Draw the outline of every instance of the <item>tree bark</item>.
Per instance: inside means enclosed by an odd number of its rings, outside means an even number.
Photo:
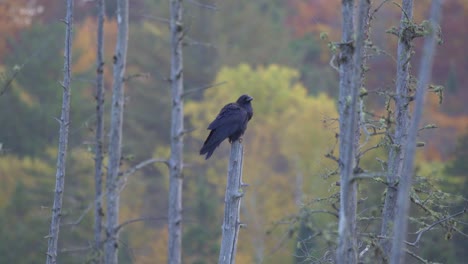
[[[419,128],[419,124],[422,117],[422,112],[424,104],[424,99],[426,90],[431,78],[431,74],[436,43],[436,35],[437,28],[441,20],[441,0],[432,0],[430,22],[432,32],[430,36],[425,40],[421,59],[419,75],[419,81],[417,86],[415,104],[411,126],[409,130],[405,150],[406,153],[403,165],[402,175],[400,180],[397,200],[398,212],[399,217],[395,219],[395,223],[393,231],[394,236],[390,262],[393,264],[403,263],[405,254],[405,246],[404,242],[406,238],[408,226],[407,220],[409,213],[409,196],[412,183],[412,177],[416,144],[416,139]]]
[[[94,230],[95,250],[102,251],[101,242],[102,244],[102,218],[104,215],[102,204],[102,172],[103,150],[103,133],[104,123],[103,119],[104,111],[104,86],[103,82],[104,62],[103,53],[104,55],[104,32],[105,6],[105,0],[97,0],[98,13],[97,36],[97,51],[96,92],[95,96],[96,102],[96,123],[95,146],[95,193]],[[99,253],[99,263],[103,262]]]
[[[234,141],[231,146],[230,161],[229,160],[228,175],[225,196],[225,205],[224,218],[222,228],[222,238],[219,259],[218,264],[235,264],[235,259],[237,246],[238,234],[240,226],[240,212],[241,198],[243,195],[242,187],[243,187],[242,179],[243,157],[243,145],[238,141]]]
[[[364,41],[366,34],[366,30],[370,5],[369,0],[361,0],[359,6],[357,34],[356,40],[353,39],[354,30],[353,21],[353,0],[342,0],[342,7],[343,24],[342,29],[342,39],[340,59],[340,94],[339,98],[340,146],[340,204],[337,257],[337,263],[357,263],[356,211],[357,207],[357,182],[353,180],[353,172],[356,165],[357,165],[356,150],[359,140],[359,135],[357,126],[358,122],[358,115],[357,102],[358,92],[362,84],[362,65],[364,61]]]
[[[353,0],[342,0],[342,38],[341,51],[339,60],[340,66],[339,99],[339,121],[340,127],[339,144],[340,152],[339,156],[340,176],[340,205],[338,239],[337,258],[337,263],[357,263],[357,258],[355,232],[356,196],[357,191],[356,185],[350,182],[352,174],[353,163],[355,122],[356,97],[353,92],[353,87],[352,83],[354,72],[353,58],[354,54],[354,50],[353,35],[354,31],[353,24]]]
[[[71,89],[70,85],[71,79],[71,61],[73,18],[73,0],[67,0],[66,15],[65,21],[66,27],[65,41],[64,58],[64,77],[62,85],[63,90],[61,114],[60,121],[59,140],[57,162],[56,181],[50,229],[48,236],[48,245],[46,261],[47,264],[52,264],[57,263],[57,252],[59,232],[60,226],[62,205],[66,166],[66,157],[68,144],[70,117],[70,105]]]
[[[410,65],[410,60],[412,49],[412,39],[408,34],[408,28],[413,22],[413,0],[403,0],[402,5],[402,13],[400,21],[399,36],[397,52],[396,94],[395,95],[395,131],[393,137],[389,136],[391,146],[390,147],[387,172],[387,187],[382,217],[381,235],[383,238],[380,245],[384,254],[383,258],[387,260],[390,255],[392,230],[395,217],[398,181],[402,174],[403,162],[405,155],[405,147],[407,134],[409,123],[409,110],[410,94],[409,87]]]
[[[120,193],[118,181],[119,170],[121,159],[122,131],[124,104],[124,79],[126,64],[128,37],[128,0],[117,0],[117,19],[118,31],[115,55],[114,54],[113,79],[113,87],[112,102],[110,130],[109,153],[108,172],[106,181],[107,203],[107,211],[106,232],[105,251],[104,255],[106,264],[114,264],[118,262],[118,232],[117,228],[119,219]]]
[[[183,9],[182,0],[171,0],[170,13],[171,47],[171,75],[170,79],[171,83],[172,98],[171,131],[171,154],[169,162],[170,179],[169,186],[168,226],[169,237],[168,252],[168,263],[173,264],[181,264],[182,224],[182,193],[183,177],[182,173],[183,169],[183,137],[184,133],[183,112],[183,52],[182,48],[183,32],[183,23],[182,19]]]

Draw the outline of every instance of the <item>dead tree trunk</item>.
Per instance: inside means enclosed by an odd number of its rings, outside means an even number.
[[[396,90],[395,99],[395,130],[394,135],[388,135],[391,143],[389,154],[387,173],[387,187],[382,217],[381,236],[384,237],[381,242],[381,246],[384,256],[382,257],[386,259],[390,256],[391,246],[392,229],[395,217],[398,181],[402,174],[403,162],[405,155],[405,147],[407,134],[409,123],[409,111],[410,93],[409,89],[410,61],[413,37],[410,33],[413,20],[413,0],[403,0],[402,5],[402,13],[400,21],[399,36],[397,54]]]
[[[96,104],[96,123],[95,146],[95,194],[94,229],[95,251],[102,251],[101,245],[102,241],[102,218],[104,214],[102,206],[102,172],[103,150],[103,130],[104,124],[103,120],[104,110],[104,90],[103,83],[104,61],[103,55],[104,51],[104,32],[105,0],[98,0],[97,4],[98,10],[97,39],[97,51],[96,92],[95,96]],[[99,257],[99,263],[101,263],[101,257]]]
[[[171,0],[170,15],[171,45],[171,75],[170,79],[172,92],[171,139],[171,154],[169,162],[170,179],[169,186],[168,226],[169,237],[168,252],[168,263],[173,264],[181,264],[182,224],[182,193],[183,177],[182,173],[183,169],[183,136],[184,132],[183,113],[183,52],[182,48],[183,34],[183,24],[182,17],[183,11],[182,0]]]
[[[358,20],[356,39],[353,38],[354,31],[353,20],[353,0],[343,0],[342,7],[343,24],[341,49],[340,58],[340,93],[339,97],[340,145],[340,156],[339,160],[340,170],[340,205],[338,239],[338,245],[336,257],[338,263],[357,263],[356,208],[357,210],[357,193],[358,187],[357,183],[353,178],[354,172],[358,159],[356,149],[359,145],[358,113],[357,104],[358,92],[362,84],[362,66],[364,62],[364,43],[369,16],[370,0],[361,0],[359,6]]]
[[[419,128],[419,124],[422,116],[425,94],[428,85],[430,81],[437,36],[436,31],[441,19],[441,0],[433,0],[431,6],[430,25],[431,35],[425,41],[420,65],[419,77],[419,81],[417,86],[414,110],[410,130],[409,128],[408,136],[405,148],[406,155],[404,160],[402,174],[399,185],[397,204],[398,210],[398,216],[395,220],[395,223],[393,231],[394,235],[391,259],[390,263],[395,264],[403,263],[405,254],[405,246],[404,242],[406,238],[408,226],[409,200],[410,189],[412,184],[412,177],[416,144],[416,139]]]
[[[243,145],[238,141],[232,142],[228,172],[225,196],[225,205],[224,218],[222,226],[222,239],[218,264],[235,264],[235,259],[237,246],[238,234],[240,226],[240,212],[241,198],[243,195],[242,186],[243,188],[242,178],[243,156]]]
[[[73,15],[73,0],[67,0],[66,16],[65,20],[66,28],[65,40],[64,59],[64,77],[62,85],[63,91],[61,114],[59,121],[60,126],[56,176],[56,181],[50,229],[48,236],[48,245],[46,261],[47,264],[52,264],[57,262],[57,252],[59,232],[61,217],[63,194],[64,189],[66,157],[68,144],[68,140],[70,120],[69,116],[70,112],[70,105],[71,89],[70,85],[71,77],[71,62]]]
[[[108,172],[106,181],[107,203],[107,212],[106,231],[105,252],[104,256],[106,264],[114,264],[118,262],[118,232],[117,228],[119,219],[120,193],[118,181],[120,163],[121,161],[122,129],[124,105],[124,78],[126,63],[128,36],[128,0],[117,0],[117,17],[118,33],[115,53],[113,59],[114,66],[113,69],[113,85],[112,104],[110,129],[109,152]]]
[[[354,64],[353,63],[354,51],[353,32],[354,34],[353,21],[353,0],[342,0],[342,42],[340,46],[340,56],[339,60],[340,66],[339,101],[339,122],[340,126],[339,143],[340,152],[339,156],[340,176],[340,204],[337,257],[337,263],[357,263],[357,253],[355,235],[355,226],[356,202],[357,188],[356,184],[351,182],[353,163],[355,123],[356,117],[356,95],[353,91]]]

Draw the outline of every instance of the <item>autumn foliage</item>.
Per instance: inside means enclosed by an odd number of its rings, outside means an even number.
[[[186,137],[184,144],[184,216],[183,263],[215,263],[217,259],[229,143],[224,142],[209,161],[205,161],[197,154],[207,132],[206,128],[222,106],[245,93],[253,96],[254,115],[244,136],[244,181],[248,184],[240,218],[248,227],[240,230],[237,263],[292,263],[297,250],[302,250],[298,237],[299,216],[313,203],[316,209],[332,213],[315,217],[300,227],[303,236],[322,236],[309,245],[315,258],[336,241],[334,235],[325,231],[336,228],[336,218],[333,214],[336,190],[336,162],[324,156],[328,153],[337,154],[337,72],[328,65],[332,54],[329,43],[340,41],[341,1],[317,0],[257,1],[238,0],[234,1],[217,1],[218,11],[207,10],[186,1],[184,61],[185,90],[197,91],[185,95]],[[52,195],[58,124],[54,119],[59,113],[61,88],[58,82],[63,64],[63,1],[53,0],[11,0],[0,2],[0,92],[12,69],[20,70],[0,100],[0,259],[10,263],[35,263],[43,259]],[[122,169],[127,169],[148,157],[167,158],[169,153],[170,93],[167,80],[170,60],[167,0],[145,1],[130,1],[130,31],[127,76],[136,76],[126,80]],[[457,178],[451,178],[454,169],[444,171],[445,164],[461,169],[464,161],[456,160],[466,147],[465,141],[457,140],[468,132],[468,61],[466,57],[468,0],[445,1],[441,35],[443,42],[437,49],[432,80],[434,85],[427,96],[422,125],[434,124],[437,128],[420,130],[420,139],[426,145],[418,149],[418,174],[432,175],[436,185],[451,181],[447,188],[459,190],[464,183],[462,170],[456,170]],[[87,247],[92,239],[92,215],[86,211],[92,199],[94,111],[96,24],[94,1],[77,1],[73,48],[72,101],[69,168],[65,189],[64,224],[60,239],[60,263],[82,263],[96,257],[99,252],[71,250]],[[164,263],[168,237],[166,222],[168,182],[166,166],[148,166],[129,177],[122,194],[121,222],[140,217],[148,219],[130,224],[121,230],[121,263]],[[384,31],[398,24],[401,9],[392,1],[388,1],[374,14],[371,32],[373,42],[369,54],[366,81],[368,114],[377,120],[386,116],[386,98],[381,94],[394,90],[396,37]],[[109,4],[105,25],[105,65],[104,74],[106,93],[105,113],[109,112],[112,60],[116,36],[115,7]],[[452,240],[428,241],[427,257],[434,252],[447,257],[438,262],[456,263],[464,247],[464,243],[452,244]],[[387,151],[380,149],[362,158],[363,167],[381,170]],[[429,1],[415,1],[415,20],[421,24],[427,15]],[[366,196],[359,205],[381,200],[381,191],[372,186],[361,191]],[[418,67],[421,39],[416,39],[412,75]],[[375,206],[365,212],[378,214],[380,207]],[[452,251],[441,249],[441,245],[459,249]],[[104,134],[108,134],[108,120],[106,116]],[[332,201],[326,205],[315,201],[321,200]],[[381,1],[374,1],[372,12]],[[372,138],[370,143],[378,143],[379,138]],[[437,86],[445,87],[441,93]]]

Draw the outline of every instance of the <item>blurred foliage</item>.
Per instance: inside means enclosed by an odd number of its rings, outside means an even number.
[[[23,155],[40,156],[46,147],[57,142],[59,124],[53,117],[59,118],[62,97],[61,76],[61,71],[63,63],[61,53],[61,45],[63,38],[63,27],[58,24],[49,26],[35,25],[30,28],[20,32],[19,37],[10,40],[13,48],[5,57],[5,65],[23,65],[17,77],[13,80],[12,87],[0,99],[0,112],[5,114],[0,115],[0,122],[5,129],[0,130],[0,138],[6,150],[17,155]],[[71,145],[75,144],[81,140],[85,131],[83,125],[92,106],[81,103],[85,97],[82,90],[82,83],[74,82],[72,86],[72,96],[71,129]]]
[[[444,190],[450,193],[457,194],[459,195],[458,199],[459,201],[455,204],[457,209],[460,210],[468,207],[468,166],[467,162],[468,158],[468,129],[465,129],[464,134],[458,138],[457,146],[455,150],[452,154],[452,159],[445,167],[444,173],[448,176],[444,178],[448,184],[444,185]],[[454,249],[457,260],[462,260],[468,257],[468,252],[459,245],[465,245],[466,241],[466,237],[456,234],[451,241]],[[468,234],[468,215],[463,216],[465,217],[459,219],[457,223],[459,228],[464,234]]]

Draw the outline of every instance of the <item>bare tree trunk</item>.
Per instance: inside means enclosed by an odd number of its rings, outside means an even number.
[[[128,37],[128,0],[117,0],[117,15],[118,33],[115,53],[113,58],[114,62],[113,75],[113,87],[112,102],[110,130],[109,153],[108,172],[106,181],[107,203],[106,242],[105,240],[105,264],[114,264],[118,262],[118,232],[117,228],[119,219],[120,193],[118,181],[120,163],[121,159],[122,125],[123,121],[124,101],[124,79],[126,64]]]
[[[182,15],[183,11],[182,0],[171,0],[170,15],[171,45],[171,78],[170,76],[172,95],[171,153],[169,164],[170,177],[169,190],[168,227],[169,236],[168,255],[168,263],[173,264],[181,264],[182,224],[182,193],[183,177],[182,173],[183,169],[183,136],[184,132],[183,113],[183,52],[182,48],[183,32],[183,26]]]
[[[71,89],[70,85],[71,79],[71,62],[73,15],[73,0],[67,0],[66,16],[65,20],[66,28],[65,40],[64,59],[64,77],[62,85],[63,91],[61,114],[60,120],[58,120],[60,124],[58,152],[57,162],[56,181],[50,229],[48,236],[48,245],[46,263],[49,264],[57,263],[57,252],[59,232],[61,217],[62,204],[64,187],[66,163],[66,158],[68,143],[69,128],[70,120],[69,116],[70,112],[70,103]]]
[[[95,250],[102,251],[101,243],[102,239],[102,218],[104,214],[102,206],[102,172],[103,150],[103,130],[104,124],[103,120],[104,106],[104,90],[103,83],[104,61],[103,57],[104,49],[104,36],[103,32],[104,28],[105,10],[105,0],[98,0],[98,14],[97,37],[97,66],[96,89],[96,93],[95,97],[96,101],[96,124],[95,147],[95,210],[94,217],[95,215],[94,228]],[[103,262],[99,253],[99,263]]]
[[[234,264],[235,260],[238,236],[240,225],[240,212],[241,198],[243,195],[242,186],[243,188],[242,178],[243,156],[243,145],[238,141],[234,141],[231,146],[230,161],[229,160],[228,175],[225,196],[225,205],[224,218],[222,228],[222,239],[218,264]]]
[[[405,147],[407,134],[409,123],[409,111],[410,93],[409,89],[410,61],[413,37],[408,33],[410,26],[413,22],[413,0],[403,0],[402,5],[402,13],[400,21],[399,37],[397,55],[396,91],[395,100],[395,131],[393,137],[390,136],[391,145],[389,153],[387,179],[387,187],[382,217],[381,236],[384,237],[381,242],[381,247],[384,255],[383,258],[386,259],[390,256],[392,231],[395,216],[396,206],[398,181],[401,176],[405,154]]]
[[[409,130],[405,150],[406,153],[403,165],[402,175],[400,180],[397,203],[398,209],[398,218],[395,219],[395,223],[393,231],[394,237],[391,258],[391,264],[403,263],[405,254],[405,246],[404,242],[406,238],[408,226],[407,220],[409,211],[409,196],[412,183],[412,177],[416,144],[416,139],[423,109],[425,93],[431,78],[431,74],[436,43],[436,31],[441,19],[441,0],[432,0],[430,20],[432,35],[425,39],[420,66],[419,79],[416,93],[415,106],[411,126]]]
[[[342,0],[342,6],[343,26],[340,60],[340,91],[339,102],[340,124],[340,206],[337,257],[337,263],[357,263],[356,211],[357,207],[357,182],[353,180],[353,172],[356,165],[356,150],[359,140],[357,124],[358,113],[357,104],[358,91],[362,83],[362,66],[364,59],[364,42],[370,4],[369,0],[361,0],[359,5],[357,37],[355,42],[353,38],[354,31],[353,24],[353,0]]]
[[[351,183],[353,163],[354,143],[356,98],[352,84],[354,73],[353,57],[354,53],[353,35],[354,31],[353,24],[353,0],[342,0],[342,39],[340,59],[339,115],[340,131],[339,142],[340,152],[339,156],[340,176],[340,204],[337,257],[337,263],[357,263],[356,241],[354,237],[355,229],[356,195],[357,192],[356,185]]]

